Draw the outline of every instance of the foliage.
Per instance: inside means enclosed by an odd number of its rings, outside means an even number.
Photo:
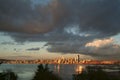
[[[47,63],[45,66],[45,67],[41,64],[37,66],[39,67],[38,68],[33,79],[31,80],[61,80],[61,78],[53,73],[53,72],[49,70],[48,65]]]
[[[110,76],[109,74],[102,70],[102,68],[97,66],[87,66],[86,69],[87,70],[83,72],[83,73],[75,75],[73,75],[73,80],[120,80],[120,77],[118,76],[112,76],[114,75]]]
[[[16,74],[10,70],[5,70],[7,71],[2,71],[4,72],[0,73],[0,80],[17,80],[17,78],[18,78]]]

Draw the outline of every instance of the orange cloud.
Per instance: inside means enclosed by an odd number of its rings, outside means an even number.
[[[96,47],[97,48],[104,47],[104,46],[112,44],[114,41],[114,39],[113,38],[110,38],[106,39],[102,39],[104,40],[100,39],[97,39],[93,41],[86,44],[85,47]]]

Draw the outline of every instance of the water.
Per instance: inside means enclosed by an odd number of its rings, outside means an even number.
[[[29,64],[21,64],[23,65],[19,64],[2,64],[0,67],[0,72],[2,72],[4,70],[10,69],[11,70],[17,74],[18,76],[18,80],[31,80],[33,76],[35,71],[36,71],[37,67],[37,65]]]
[[[17,74],[18,76],[18,80],[31,80],[33,77],[38,65],[36,64],[2,64],[0,67],[0,72],[2,72],[4,70],[10,69],[11,70]],[[63,80],[72,80],[72,74],[75,73],[76,73],[76,68],[79,66],[77,65],[49,65],[50,70],[54,72],[54,73],[60,75],[58,76],[62,77]]]
[[[34,76],[34,74],[36,70],[38,65],[36,64],[2,64],[0,67],[0,72],[4,71],[5,70],[10,69],[18,75],[18,80],[31,80]],[[76,65],[70,64],[72,65],[50,65],[48,66],[52,72],[53,71],[56,75],[57,74],[64,80],[72,80],[72,75],[76,73],[81,73],[84,68],[85,70],[85,66],[87,65]],[[106,70],[111,71],[109,69]],[[113,67],[112,65],[111,67]]]

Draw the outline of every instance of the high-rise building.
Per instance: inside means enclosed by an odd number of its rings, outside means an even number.
[[[80,55],[78,55],[78,63],[80,60]]]

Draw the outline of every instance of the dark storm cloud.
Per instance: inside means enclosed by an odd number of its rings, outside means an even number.
[[[47,42],[49,43],[45,44],[49,46],[47,50],[51,52],[73,53],[89,53],[89,49],[85,49],[85,44],[97,38],[98,39],[102,39],[110,37],[115,35],[119,33],[120,31],[120,4],[120,0],[49,0],[48,4],[43,5],[39,3],[37,4],[33,4],[34,1],[36,1],[36,0],[30,1],[32,0],[0,0],[0,30],[2,31],[11,32],[13,33],[6,33],[6,34],[11,36],[14,40],[18,42],[33,41],[42,41]]]
[[[66,33],[67,32],[58,33],[60,32],[55,31],[55,32],[44,34],[32,34],[34,35],[30,34],[26,34],[12,33],[4,33],[4,35],[9,35],[17,42],[23,42],[27,41],[34,42],[39,42],[39,41],[43,42],[41,41],[46,42],[54,42],[59,41],[57,42],[61,41],[59,42],[64,41],[62,42],[67,41],[74,41],[78,40],[76,41],[80,40],[84,41],[86,38],[86,41],[89,41],[95,37],[93,36],[88,37],[75,35]]]
[[[51,52],[55,52],[66,53],[79,53],[83,51],[80,51],[80,48],[83,48],[84,45],[83,44],[79,42],[80,43],[74,42],[60,42],[62,43],[58,42],[53,42],[55,43],[47,43],[51,46],[50,47],[49,46],[47,50]]]
[[[86,40],[82,41],[72,41],[68,42],[70,41],[62,42],[57,42],[49,43],[51,42],[48,43],[49,47],[48,48],[47,47],[48,51],[53,52],[68,53],[78,53],[86,55],[90,55],[96,57],[100,56],[104,57],[105,56],[110,56],[108,57],[112,56],[116,56],[116,58],[119,54],[120,56],[120,45],[115,44],[111,42],[112,43],[108,43],[104,45],[102,45],[99,47],[94,47],[90,46],[88,47],[84,46],[86,45],[88,41],[84,41]],[[101,44],[103,44],[102,42]],[[97,43],[96,44],[97,46]]]
[[[25,50],[29,51],[39,51],[41,49],[39,48],[30,48]]]
[[[32,6],[33,4],[31,0],[16,0],[18,1],[14,0],[0,0],[0,30],[3,31],[15,32],[34,33],[44,33],[49,31],[53,29],[57,23],[58,22],[57,19],[59,17],[55,17],[58,15],[53,16],[55,15],[52,16],[52,9],[54,12],[54,7],[57,5],[53,6],[55,5],[48,5],[44,7],[43,5],[35,5],[34,3],[34,9]]]
[[[119,33],[120,29],[119,25],[120,25],[119,20],[120,22],[120,15],[119,17],[120,11],[120,5],[119,7],[120,1],[118,0],[114,0],[116,1],[110,0],[69,0],[52,0],[46,5],[38,4],[34,6],[34,8],[32,7],[34,0],[33,2],[30,0],[0,0],[0,25],[1,23],[0,30],[3,31],[19,32],[30,33],[43,33],[48,32],[57,27],[65,27],[68,25],[75,24],[79,24],[79,26],[83,31],[90,30],[95,30],[111,35]]]
[[[120,60],[119,55],[120,57],[120,47],[119,45],[108,45],[110,46],[105,46],[101,48],[95,49],[95,47],[93,51],[93,48],[91,51],[91,48],[88,48],[84,51],[88,51],[88,53],[85,52],[84,54],[87,55],[89,55],[97,59],[110,59],[108,60],[112,59],[116,59]],[[116,48],[116,46],[119,46],[119,47]]]

